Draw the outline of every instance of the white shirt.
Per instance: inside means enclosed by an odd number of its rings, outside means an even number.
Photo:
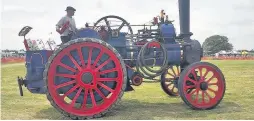
[[[77,30],[74,18],[70,17],[66,15],[67,16],[62,17],[56,25],[56,27],[57,29],[63,27],[64,24],[69,21],[70,23],[70,24],[69,28],[64,31],[61,35],[62,36],[69,36],[67,35],[71,32],[76,32]]]

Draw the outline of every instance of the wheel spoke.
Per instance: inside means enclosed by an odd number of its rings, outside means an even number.
[[[209,98],[210,101],[212,98],[209,93],[206,92],[208,91],[204,91],[204,92]]]
[[[84,109],[86,108],[87,99],[88,93],[89,90],[87,89],[83,89],[85,90],[84,95],[83,104],[81,108]]]
[[[96,66],[99,60],[102,56],[104,54],[101,49],[100,52],[96,58],[93,64],[93,66]]]
[[[197,90],[196,88],[194,92],[193,90],[190,94],[189,92],[189,95],[193,95]]]
[[[198,68],[200,72],[200,78],[203,78],[202,77],[202,68],[200,67]],[[202,80],[203,79],[201,79],[201,80]]]
[[[210,81],[214,78],[216,77],[214,76],[213,76],[205,82],[207,82],[208,83],[208,85]]]
[[[113,69],[104,70],[100,72],[100,75],[113,72],[117,71],[117,68],[113,68]]]
[[[77,99],[79,97],[82,90],[82,88],[79,88],[78,92],[76,94],[71,103],[71,107],[74,107]]]
[[[169,75],[175,78],[176,77],[172,74],[168,72]]]
[[[198,103],[198,99],[199,89],[196,89],[196,97],[194,102]]]
[[[85,66],[85,63],[82,51],[82,47],[80,47],[76,50],[78,50],[78,52],[82,66]]]
[[[192,97],[191,97],[194,93],[198,91],[196,88],[193,92],[193,89],[191,93],[187,93],[186,97],[190,99],[188,100],[192,100]]]
[[[90,95],[92,102],[93,107],[96,107],[97,106],[94,95],[93,90],[94,89],[90,89],[89,93],[90,91]]]
[[[174,92],[175,85],[173,85],[172,92]]]
[[[69,81],[56,86],[55,89],[59,89],[59,88],[67,86],[72,84],[76,82],[75,80],[71,80],[73,81]]]
[[[203,92],[202,90],[202,102],[204,105],[205,101],[204,90]]]
[[[99,70],[111,61],[111,59],[109,59],[107,60],[95,69],[95,71],[98,71]]]
[[[177,66],[177,75],[180,75],[179,66]]]
[[[185,86],[185,91],[187,91],[189,89],[195,88],[197,86],[193,85],[188,85],[190,86]]]
[[[68,78],[76,78],[76,75],[64,74],[58,74],[60,73],[54,75],[56,76]]]
[[[177,76],[174,69],[172,68],[174,67],[171,67],[172,72],[173,72],[175,78]]]
[[[197,82],[194,80],[188,77],[187,77],[186,81],[187,80],[195,84],[195,86]]]
[[[198,81],[197,80],[197,75],[194,69],[191,71],[191,72],[194,78],[194,80]]]
[[[75,59],[72,57],[70,53],[66,55],[71,59],[71,60],[75,66],[76,66],[79,71],[82,71],[82,69]]]
[[[208,83],[208,85],[217,85],[219,83]]]
[[[194,85],[190,85],[185,87],[188,89],[197,87]]]
[[[208,90],[215,93],[216,94],[218,92],[208,87]]]
[[[172,82],[171,82],[165,86],[168,87],[172,84],[174,83]]]
[[[60,61],[58,65],[67,69],[73,72],[77,72],[76,71],[74,68],[70,67],[65,64],[64,64],[61,62]]]
[[[209,71],[206,69],[206,71],[204,75],[203,74],[203,78],[204,80],[207,75]]]
[[[96,92],[103,98],[104,102],[106,98],[105,96],[98,88],[95,88]]]
[[[63,99],[71,93],[76,90],[76,89],[80,86],[76,85],[73,87],[62,96]]]
[[[89,47],[88,60],[87,64],[87,68],[90,68],[91,67],[92,55],[93,48],[91,47]]]
[[[118,31],[120,31],[121,30],[125,23],[124,22],[119,26]]]
[[[104,18],[104,19],[109,31],[111,31],[111,28],[108,20],[106,19],[108,18]]]
[[[118,81],[118,78],[97,78],[97,81],[102,82],[104,82],[105,80],[105,82]]]
[[[111,92],[112,93],[114,93],[114,90],[112,89],[100,82],[98,82],[99,85],[105,89]]]
[[[176,78],[165,78],[166,83],[167,82],[170,82],[174,80]]]

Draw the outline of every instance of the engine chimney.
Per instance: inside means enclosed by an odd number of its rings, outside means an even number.
[[[190,31],[190,0],[178,0],[179,7],[179,11],[180,27],[180,37],[183,37],[183,40],[186,42],[190,42],[190,36],[192,36],[192,33]]]

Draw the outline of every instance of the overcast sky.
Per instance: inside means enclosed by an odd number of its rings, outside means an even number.
[[[34,39],[47,39],[50,32],[53,32],[53,37],[57,43],[60,43],[59,35],[55,31],[55,25],[61,17],[65,15],[65,8],[70,5],[76,8],[75,18],[77,27],[83,27],[86,22],[94,23],[100,18],[107,15],[117,15],[122,17],[132,24],[142,24],[148,22],[155,16],[159,15],[160,10],[164,9],[169,16],[169,18],[175,20],[174,23],[179,34],[178,2],[178,0],[152,0],[79,0],[2,0],[2,17],[1,24],[2,34],[1,42],[2,49],[23,49],[23,38],[18,36],[18,33],[22,27],[28,25],[34,28],[29,34],[28,37]],[[191,0],[191,30],[194,34],[191,38],[199,40],[202,44],[206,38],[211,35],[218,34],[228,36],[230,42],[234,45],[235,49],[254,49],[254,0]]]

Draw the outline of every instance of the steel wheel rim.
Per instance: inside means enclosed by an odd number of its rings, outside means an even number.
[[[121,64],[114,52],[110,50],[104,46],[98,43],[90,42],[83,42],[81,43],[75,43],[65,48],[61,51],[58,54],[53,60],[49,68],[48,75],[48,90],[52,98],[59,107],[67,112],[80,116],[85,116],[97,114],[109,108],[117,99],[119,94],[120,94],[124,78],[123,76],[123,72],[121,68]],[[68,68],[61,63],[59,63],[63,57],[73,50],[77,50],[77,52],[82,52],[81,53],[83,57],[84,56],[82,51],[80,51],[81,46],[82,48],[87,47],[96,48],[101,50],[100,53],[103,53],[107,54],[113,62],[115,65],[115,69],[111,70],[106,70],[99,72],[97,72],[105,66],[100,67],[100,66],[96,68],[98,69],[93,68],[94,65],[90,65],[95,61],[98,63],[97,59],[96,59],[92,61],[90,57],[91,56],[88,56],[88,60],[90,59],[91,61],[87,61],[88,64],[84,64],[86,60],[84,60],[80,62],[82,64],[76,63],[76,68],[77,66],[78,72],[77,74],[71,77],[75,78],[71,81],[56,86],[54,83],[54,78],[56,74],[56,68],[59,64],[64,67]],[[73,108],[73,104],[67,104],[64,100],[64,98],[59,95],[55,88],[58,87],[65,85],[69,84],[67,85],[73,84],[77,84],[71,88],[71,93],[75,89],[77,92],[74,97],[73,100],[77,101],[77,99],[81,94],[86,95],[86,99],[84,97],[82,104],[81,109]],[[113,79],[111,78],[107,78],[101,79],[103,78],[98,77],[98,74],[103,74],[111,72],[112,71],[117,72],[117,78],[115,78],[116,85],[114,90],[106,86],[104,82],[110,81]],[[96,91],[102,98],[104,93],[100,93],[101,89],[97,87],[98,85],[111,92],[111,94],[109,98],[103,98],[103,100],[102,104],[94,104],[97,103],[94,96],[96,94],[92,91]],[[80,78],[82,74],[82,73],[86,73],[88,72],[92,72],[91,75],[95,78],[91,81],[94,81],[96,86],[89,86],[89,84],[87,84],[81,83],[82,80]],[[92,108],[87,108],[84,104],[84,100],[86,100],[85,104],[87,104],[87,100],[89,96],[90,96],[92,104]],[[105,61],[100,65],[107,65],[109,61]],[[89,55],[93,53],[92,51],[88,51]],[[95,58],[101,58],[100,54]],[[86,66],[78,67],[77,65],[84,65]],[[56,75],[59,76],[68,76],[66,75]],[[69,71],[70,70],[74,71],[74,70],[69,68]],[[76,61],[74,57],[73,56],[74,61],[78,62]],[[80,53],[79,53],[79,57],[80,57]],[[105,95],[103,96],[107,96],[109,95]],[[69,92],[64,92],[67,93]]]

